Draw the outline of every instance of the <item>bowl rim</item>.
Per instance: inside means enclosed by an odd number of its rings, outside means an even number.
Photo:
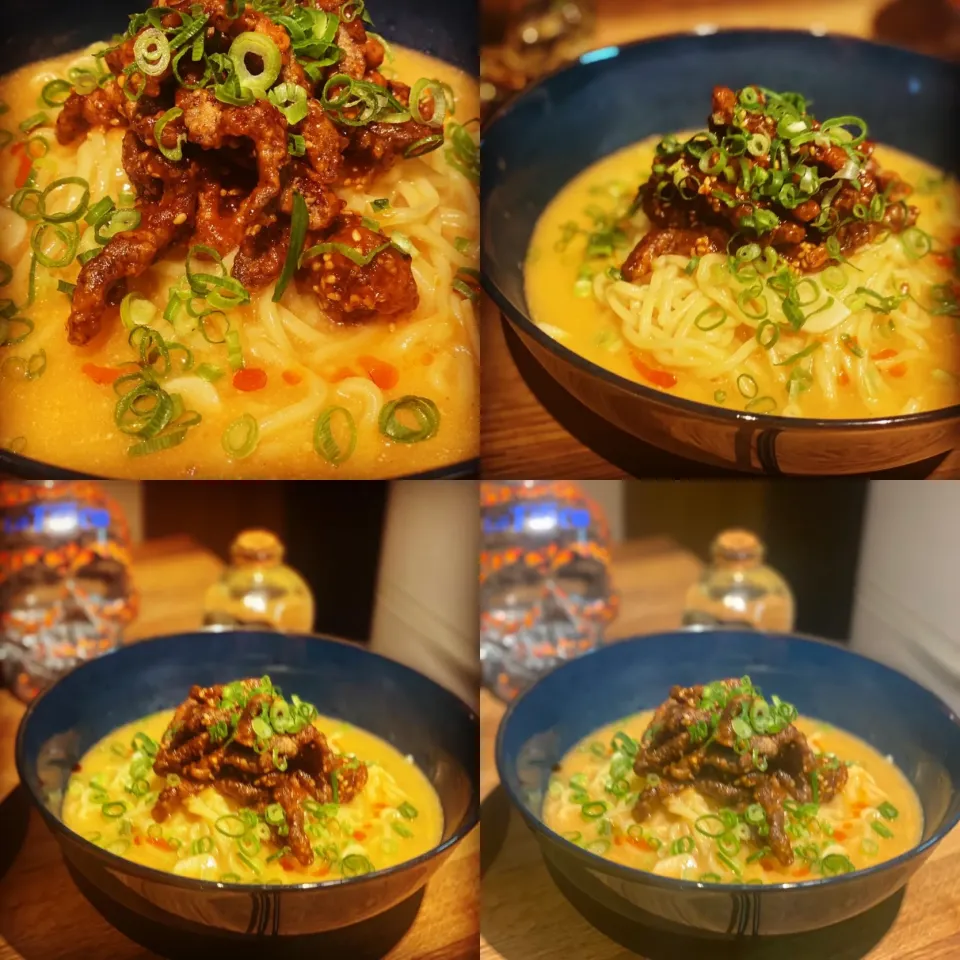
[[[542,330],[525,311],[517,308],[495,280],[481,226],[481,284],[503,316],[524,335],[532,339],[542,348],[578,371],[639,399],[724,424],[748,424],[779,431],[797,430],[869,432],[887,426],[908,427],[947,422],[960,417],[960,403],[916,413],[866,418],[803,418],[735,410],[677,396],[629,379],[603,367],[572,350]],[[843,33],[816,33],[812,31],[758,27],[718,30],[708,34],[700,34],[693,31],[664,34],[588,51],[573,61],[546,74],[495,110],[483,127],[480,147],[497,124],[561,77],[579,71],[596,63],[621,57],[642,55],[649,48],[685,40],[694,43],[718,42],[714,38],[780,38],[786,41],[804,39],[822,45],[839,42],[919,61],[928,61],[949,69],[960,69],[949,59]],[[485,222],[483,201],[485,191],[481,190],[481,225]]]
[[[960,823],[960,806],[952,818],[948,818],[927,838],[895,857],[849,873],[792,882],[755,884],[743,883],[718,883],[670,878],[620,864],[578,846],[555,831],[527,809],[504,775],[503,743],[508,722],[519,705],[529,693],[555,673],[574,667],[579,661],[608,649],[671,636],[705,634],[712,637],[724,633],[742,634],[749,631],[696,626],[633,636],[607,643],[563,664],[546,674],[509,704],[498,726],[495,743],[495,761],[499,781],[511,803],[521,814],[534,834],[539,834],[590,869],[624,879],[648,884],[670,892],[713,891],[720,893],[749,894],[763,893],[770,895],[798,889],[819,889],[829,885],[852,882],[868,875],[876,875],[928,854]],[[815,644],[829,647],[843,654],[869,663],[908,682],[929,698],[933,705],[946,714],[960,732],[960,715],[936,694],[906,675],[885,664],[823,638],[798,632],[755,631],[759,637],[773,637],[801,644]]]
[[[79,844],[85,853],[101,861],[104,866],[148,880],[168,883],[174,886],[200,893],[220,892],[235,893],[312,893],[319,890],[358,886],[370,881],[397,875],[412,867],[422,865],[450,851],[473,830],[479,822],[480,803],[479,788],[472,790],[472,801],[461,820],[449,837],[418,856],[386,868],[354,877],[293,884],[239,883],[183,877],[172,872],[146,866],[100,847],[74,831],[48,809],[26,775],[27,767],[24,755],[25,732],[29,721],[41,702],[54,691],[63,679],[92,664],[144,643],[176,639],[195,633],[210,632],[198,630],[153,636],[122,645],[74,668],[37,696],[28,706],[18,726],[15,742],[15,765],[21,785],[55,837],[61,832],[71,841]],[[351,648],[365,655],[379,659],[430,684],[452,701],[453,708],[461,711],[467,721],[475,726],[479,737],[479,716],[465,701],[429,677],[397,661],[347,640],[320,633],[282,633],[282,637],[290,639],[309,639]],[[219,633],[250,633],[269,635],[267,630],[215,630]]]

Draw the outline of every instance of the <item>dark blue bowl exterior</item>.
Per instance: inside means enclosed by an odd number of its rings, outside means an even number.
[[[690,928],[713,934],[784,934],[824,927],[862,912],[899,890],[960,817],[960,719],[931,693],[897,672],[832,644],[791,636],[729,631],[682,631],[632,639],[605,647],[549,674],[515,702],[501,723],[497,743],[497,765],[504,788],[536,836],[549,863],[588,896],[631,918]],[[903,856],[855,874],[786,887],[720,886],[673,880],[625,868],[580,849],[544,826],[539,816],[551,769],[576,742],[597,728],[663,702],[673,684],[689,685],[746,673],[763,689],[794,703],[802,714],[823,719],[860,737],[893,760],[908,777],[921,801],[925,822],[921,844]]]
[[[72,671],[32,705],[21,724],[17,744],[17,765],[21,780],[55,834],[70,865],[114,899],[137,912],[172,925],[225,932],[292,935],[321,932],[364,920],[398,903],[419,889],[479,818],[478,723],[476,715],[456,697],[413,670],[349,644],[317,637],[257,632],[229,631],[182,634],[130,645]],[[237,886],[183,879],[125,861],[80,838],[59,821],[60,799],[72,766],[88,748],[119,726],[182,701],[193,683],[205,685],[266,673],[289,694],[295,692],[314,703],[321,713],[340,717],[372,732],[415,759],[439,794],[445,821],[441,845],[420,858],[365,878],[303,887]]]
[[[528,90],[501,110],[484,132],[481,198],[483,284],[540,364],[582,402],[622,430],[665,449],[709,463],[751,471],[818,474],[867,472],[910,463],[952,448],[960,436],[960,407],[875,421],[819,421],[750,414],[688,401],[614,375],[563,346],[531,323],[523,286],[523,265],[534,226],[545,206],[570,179],[604,156],[652,135],[703,126],[713,86],[758,83],[777,89],[798,90],[810,98],[819,117],[854,114],[868,119],[870,136],[954,172],[960,171],[960,127],[956,122],[960,100],[960,66],[899,49],[844,37],[820,37],[796,31],[725,31],[708,37],[681,35],[596,51]]]
[[[52,57],[110,37],[126,28],[129,14],[149,5],[145,0],[103,0],[93,5],[68,4],[61,0],[8,0],[4,5],[4,29],[0,35],[0,61],[3,73],[36,60]],[[371,0],[368,5],[377,31],[390,41],[430,54],[475,75],[478,69],[477,0]],[[87,478],[88,474],[51,466],[0,448],[0,474],[37,479],[60,479]],[[479,463],[471,460],[445,466],[409,477],[423,479],[446,478],[472,478],[478,475]]]

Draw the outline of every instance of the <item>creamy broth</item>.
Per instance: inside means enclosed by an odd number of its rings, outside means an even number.
[[[874,154],[882,168],[895,171],[916,189],[908,202],[921,210],[916,224],[932,238],[933,252],[911,260],[897,234],[853,254],[829,279],[838,289],[821,286],[821,297],[850,302],[849,316],[838,324],[819,319],[794,332],[779,313],[776,297],[764,289],[765,302],[737,303],[738,281],[716,273],[726,267],[726,254],[707,254],[696,263],[684,256],[660,256],[649,285],[629,284],[609,277],[651,225],[642,211],[632,216],[613,255],[586,256],[590,234],[626,213],[638,186],[648,178],[659,137],[654,137],[603,158],[565,185],[543,212],[535,228],[525,264],[525,289],[531,317],[545,332],[579,355],[625,378],[691,400],[754,412],[817,418],[867,418],[936,409],[960,402],[960,342],[954,317],[928,313],[938,284],[960,293],[950,248],[960,239],[960,188],[954,178],[903,152],[879,145]],[[905,283],[924,306],[907,299],[888,314],[875,312],[876,298],[858,302],[856,288],[864,286],[886,296],[896,295]],[[822,286],[821,273],[804,274]]]
[[[807,822],[803,833],[792,838],[795,851],[801,850],[792,866],[784,867],[772,855],[758,857],[760,850],[741,818],[730,831],[735,838],[721,850],[712,834],[725,831],[719,818],[722,805],[690,788],[669,798],[640,825],[631,816],[632,802],[644,783],[631,769],[626,777],[627,793],[619,799],[604,788],[610,777],[613,738],[620,730],[639,742],[654,713],[641,713],[603,728],[584,739],[565,756],[551,779],[542,814],[545,825],[577,844],[625,866],[679,879],[710,882],[793,883],[820,878],[824,872],[819,865],[832,855],[845,856],[859,870],[901,855],[921,841],[923,818],[918,798],[902,772],[887,758],[855,736],[814,719],[801,717],[795,723],[817,753],[831,753],[849,764],[849,778],[844,789]],[[581,792],[588,796],[588,801],[575,803]]]
[[[363,858],[377,871],[410,860],[432,849],[442,839],[443,817],[438,797],[420,768],[389,744],[370,733],[333,718],[318,716],[314,721],[335,751],[358,756],[369,765],[369,779],[363,790],[349,801],[320,811],[317,803],[305,810],[305,824],[317,857],[311,867],[304,867],[293,857],[281,855],[262,819],[245,830],[239,816],[243,805],[209,787],[188,799],[161,824],[155,823],[150,811],[157,794],[167,782],[151,770],[146,776],[146,792],[139,796],[129,792],[131,764],[145,755],[133,740],[139,733],[159,742],[174,713],[165,710],[119,728],[89,749],[69,780],[61,816],[67,827],[107,850],[148,867],[198,879],[233,882],[314,883],[367,872]]]
[[[80,264],[37,269],[35,301],[19,310],[35,327],[22,341],[0,348],[0,445],[47,463],[108,476],[148,478],[199,477],[373,478],[401,475],[450,464],[477,456],[479,421],[477,332],[474,302],[454,287],[459,269],[474,270],[478,256],[478,197],[474,182],[447,162],[449,146],[399,163],[365,187],[336,188],[348,211],[377,221],[382,232],[410,242],[420,303],[410,318],[339,325],[328,319],[307,287],[290,282],[280,303],[272,303],[273,284],[252,293],[250,304],[227,311],[232,328],[238,330],[245,364],[266,372],[266,385],[253,391],[236,387],[225,343],[209,344],[197,329],[183,330],[162,318],[173,285],[184,279],[186,247],[171,248],[127,289],[141,293],[157,308],[152,323],[168,340],[182,342],[194,352],[193,368],[168,377],[163,385],[183,398],[185,408],[203,416],[180,445],[144,456],[130,456],[131,439],[114,425],[118,397],[108,378],[137,357],[116,309],[107,311],[101,332],[85,347],[70,346],[63,331],[71,306],[57,282],[75,283]],[[63,176],[82,176],[91,184],[90,203],[132,194],[121,160],[122,130],[90,130],[86,138],[65,147],[58,144],[51,125],[58,111],[37,102],[44,85],[75,67],[94,69],[91,48],[26,66],[0,79],[0,99],[9,106],[0,124],[15,139],[0,150],[0,260],[13,266],[13,281],[0,288],[0,296],[22,306],[28,299],[31,232],[36,224],[13,213],[11,202],[21,175],[21,159],[10,151],[24,138],[17,125],[42,109],[50,120],[30,133],[46,142],[46,155],[34,161],[38,189]],[[457,103],[445,129],[479,115],[477,81],[451,65],[395,45],[384,72],[412,83],[421,76],[448,83]],[[438,420],[435,433],[418,442],[397,441],[383,433],[378,418],[391,401],[413,396],[435,404]],[[231,456],[222,444],[226,428],[247,414],[258,422],[259,442],[246,457]],[[348,411],[355,424],[355,449],[342,411],[333,415],[334,463],[315,449],[315,430],[321,413],[339,408]],[[200,364],[216,365],[222,374],[211,383],[194,374]],[[419,423],[410,412],[396,414],[399,422],[413,432]],[[81,221],[81,254],[92,242],[92,231]],[[25,378],[22,366],[32,359],[43,375]],[[25,327],[16,324],[7,336],[18,337]]]

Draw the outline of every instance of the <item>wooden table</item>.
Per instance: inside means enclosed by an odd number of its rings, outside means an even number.
[[[77,890],[67,872],[53,836],[19,790],[11,794],[18,782],[13,763],[14,736],[24,707],[6,691],[0,691],[0,851],[0,960],[144,960],[158,956],[125,936],[104,920]],[[428,885],[414,922],[387,956],[391,960],[461,960],[475,956],[479,918],[479,828],[466,837]],[[204,592],[222,570],[221,560],[183,536],[148,543],[135,550],[134,576],[141,594],[141,614],[128,633],[128,643],[153,636],[197,628],[201,624]],[[185,943],[179,956],[191,956]]]
[[[601,455],[602,449],[617,450],[625,443],[620,433],[608,429],[555,386],[548,374],[542,373],[535,361],[527,356],[522,373],[530,378],[540,396],[564,423],[580,425],[580,433],[598,452],[576,439],[548,410],[523,379],[507,345],[497,309],[487,300],[482,311],[483,342],[481,451],[483,476],[491,479],[524,476],[583,478],[620,478],[630,474]],[[769,26],[796,29],[812,28],[867,37],[891,33],[900,37],[921,21],[930,0],[915,0],[902,25],[897,20],[891,30],[880,29],[890,17],[892,6],[903,7],[901,0],[893,4],[888,0],[808,0],[800,5],[790,0],[671,0],[667,2],[597,0],[598,20],[593,46],[600,47],[665,33],[684,32],[703,25],[725,28]],[[647,447],[625,466],[636,476],[673,478],[704,475],[706,469]],[[942,461],[932,475],[941,478],[960,478],[960,451]],[[912,32],[907,38],[914,46],[924,46]]]
[[[559,892],[543,864],[535,839],[500,790],[494,760],[494,739],[505,707],[485,690],[481,696],[481,783],[484,831],[481,892],[481,960],[550,960],[561,957],[583,960],[691,960],[709,956],[711,960],[946,960],[960,957],[960,829],[949,835],[910,883],[901,902],[896,898],[860,919],[822,933],[772,943],[744,941],[705,947],[702,941],[678,942],[677,938],[651,935],[642,948],[628,950],[590,925]],[[699,571],[699,561],[664,539],[628,544],[615,552],[615,579],[621,594],[621,616],[611,629],[611,640],[679,626],[684,593]]]

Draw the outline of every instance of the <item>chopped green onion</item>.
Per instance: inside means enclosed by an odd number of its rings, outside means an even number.
[[[231,369],[237,371],[244,368],[244,362],[241,345],[239,332],[235,330],[230,330],[225,334],[225,338],[228,350],[228,358]]]
[[[378,421],[380,432],[394,441],[405,443],[415,443],[429,439],[436,434],[439,426],[440,414],[436,405],[431,399],[410,395],[387,402],[381,410]],[[416,427],[410,427],[399,421],[398,414],[404,412],[411,413],[417,422]]]
[[[750,374],[740,374],[737,378],[736,384],[739,392],[745,399],[751,399],[756,397],[759,389],[756,381]]]
[[[158,148],[164,157],[176,163],[182,159],[182,146],[186,139],[186,131],[179,133],[173,148],[164,144],[163,135],[166,126],[183,115],[183,110],[178,107],[173,107],[164,112],[156,121],[154,127],[154,138]]]
[[[242,836],[247,830],[247,825],[240,817],[234,814],[227,814],[217,818],[214,825],[218,832],[228,837],[235,838]]]
[[[252,454],[258,445],[259,437],[259,424],[252,414],[246,413],[226,427],[222,436],[222,445],[227,454],[233,459],[244,459]]]
[[[856,869],[851,861],[847,856],[836,853],[825,856],[820,864],[822,872],[825,876],[832,876],[852,872]]]
[[[386,241],[366,254],[362,254],[359,250],[346,244],[335,242],[326,242],[313,245],[302,253],[301,261],[309,259],[325,253],[337,253],[346,257],[358,266],[363,267],[369,265],[373,259],[391,245],[391,241]]]
[[[932,238],[924,231],[914,226],[903,231],[900,235],[900,240],[906,255],[912,260],[920,259],[932,250]]]
[[[131,330],[136,326],[142,326],[149,325],[155,317],[157,312],[156,306],[140,292],[134,291],[124,296],[120,306],[121,319],[126,329]]]
[[[418,811],[413,805],[405,801],[397,808],[400,814],[406,819],[415,819],[418,815]]]
[[[702,311],[698,314],[694,321],[694,325],[699,329],[705,332],[715,329],[723,325],[727,318],[727,314],[725,310],[717,304],[713,304]]]
[[[58,78],[47,82],[42,89],[40,95],[42,100],[47,106],[54,107],[59,107],[64,104],[72,91],[72,86],[70,82],[66,80]]]
[[[73,261],[79,244],[79,231],[75,223],[63,224],[45,221],[36,225],[31,236],[30,245],[36,260],[43,266],[53,268],[65,267]],[[52,254],[50,251],[49,237],[51,232],[57,243]]]
[[[389,198],[378,198],[371,201],[371,206],[374,211],[381,212],[390,206],[390,202]]]
[[[893,838],[894,834],[886,825],[879,821],[871,821],[871,827],[877,834],[886,839]]]
[[[334,465],[338,465],[349,459],[355,449],[357,441],[357,430],[355,420],[349,410],[342,406],[330,406],[321,411],[317,420],[314,433],[314,448],[319,455]],[[347,435],[342,442],[337,440],[334,435],[334,417],[339,418],[344,426],[341,432]]]
[[[357,854],[351,854],[343,859],[340,865],[340,869],[343,876],[350,877],[364,875],[374,871],[373,865],[367,857]]]
[[[136,65],[144,76],[159,77],[169,66],[171,53],[169,44],[165,34],[155,27],[150,27],[140,34],[134,44],[133,49]]]
[[[50,125],[50,119],[47,113],[43,112],[38,112],[20,122],[19,128],[22,132],[27,133],[41,126]]]
[[[411,838],[413,835],[412,831],[407,827],[398,821],[393,821],[391,824],[392,829],[401,836],[405,838]]]
[[[105,802],[101,808],[101,812],[104,817],[108,819],[116,819],[120,817],[126,812],[127,808],[126,804],[122,801]]]
[[[707,814],[699,817],[694,824],[696,830],[703,835],[713,838],[717,838],[726,833],[727,828],[722,819],[717,814]]]
[[[309,219],[308,211],[304,199],[298,191],[294,191],[293,195],[290,242],[282,272],[276,283],[275,290],[272,298],[274,302],[279,302],[288,283],[299,266]]]
[[[897,808],[886,800],[877,807],[878,811],[885,820],[893,820],[897,819],[899,812]]]
[[[261,100],[266,96],[268,90],[279,76],[282,65],[282,56],[276,44],[263,33],[248,31],[238,35],[231,44],[227,55],[233,64],[236,77],[242,90]],[[262,66],[261,71],[256,74],[251,73],[246,62],[247,55],[252,55],[260,59]]]
[[[295,125],[305,118],[308,112],[307,99],[307,93],[304,88],[293,82],[285,82],[278,85],[267,93],[267,98],[283,115],[290,126]]]
[[[673,856],[680,854],[687,854],[692,852],[695,847],[695,842],[692,836],[683,836],[673,841],[670,847],[670,854]]]

